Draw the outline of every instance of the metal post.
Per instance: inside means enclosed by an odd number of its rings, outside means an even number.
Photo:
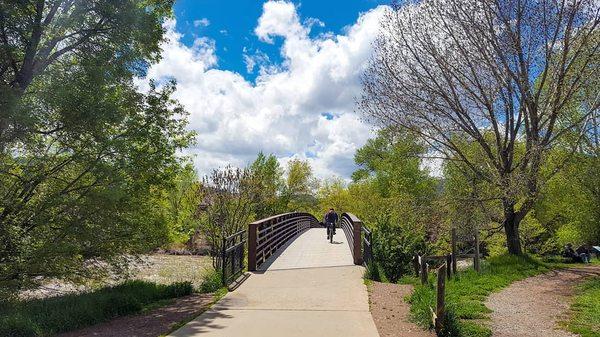
[[[225,256],[226,246],[226,240],[227,239],[223,238],[222,241],[221,259],[222,279],[222,284],[226,286],[227,285],[226,278],[226,260]]]
[[[452,274],[451,263],[452,265],[452,254],[447,254],[446,257],[446,267],[447,278],[450,279]]]

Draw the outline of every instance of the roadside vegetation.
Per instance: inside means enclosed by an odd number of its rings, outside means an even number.
[[[155,255],[145,257],[145,263],[137,268],[134,279],[107,286],[90,288],[86,291],[69,293],[57,296],[5,301],[0,303],[0,336],[19,337],[50,336],[57,333],[74,330],[106,321],[116,317],[147,312],[158,307],[171,304],[176,298],[197,293],[212,293],[216,301],[228,291],[222,285],[220,274],[211,268],[210,257]]]
[[[545,263],[535,258],[527,256],[520,256],[502,255],[487,259],[482,265],[481,273],[478,273],[471,269],[460,271],[446,283],[446,324],[440,335],[445,336],[482,337],[490,337],[492,333],[485,321],[491,311],[484,304],[485,300],[491,293],[499,290],[516,281],[548,271],[559,266]],[[431,281],[429,285],[421,285],[414,282],[415,290],[408,300],[411,305],[411,317],[421,326],[425,328],[433,328],[430,308],[435,308],[436,298],[436,291]]]
[[[583,337],[600,337],[600,278],[596,277],[585,282],[577,287],[576,291],[576,295],[571,306],[571,310],[572,312],[569,320],[565,323],[568,330]]]
[[[172,299],[190,294],[194,291],[191,283],[187,282],[174,283],[169,285],[160,285],[155,283],[143,281],[127,281],[121,284],[92,291],[87,293],[73,294],[49,298],[15,302],[2,304],[2,316],[0,320],[0,335],[11,337],[20,337],[49,336],[61,332],[69,331],[102,322],[118,316],[139,313],[165,303]]]

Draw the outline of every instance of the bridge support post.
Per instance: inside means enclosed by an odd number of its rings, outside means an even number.
[[[257,239],[257,235],[258,225],[254,223],[250,223],[248,227],[248,271],[255,271],[257,266],[256,267]]]
[[[362,242],[362,221],[355,219],[353,222],[353,254],[354,265],[363,265]]]

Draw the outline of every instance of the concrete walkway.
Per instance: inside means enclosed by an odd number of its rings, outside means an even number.
[[[342,230],[338,229],[333,245],[327,241],[325,229],[317,228],[308,230],[293,240],[277,254],[273,256],[262,266],[261,270],[254,273],[236,290],[228,294],[212,308],[170,335],[174,337],[204,336],[218,337],[379,337],[369,309],[367,291],[362,279],[363,267],[353,265],[350,250]]]

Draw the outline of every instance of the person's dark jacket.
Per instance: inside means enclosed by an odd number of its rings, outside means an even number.
[[[331,223],[335,223],[338,221],[338,217],[337,213],[334,212],[330,213],[328,212],[325,216],[325,224]]]

